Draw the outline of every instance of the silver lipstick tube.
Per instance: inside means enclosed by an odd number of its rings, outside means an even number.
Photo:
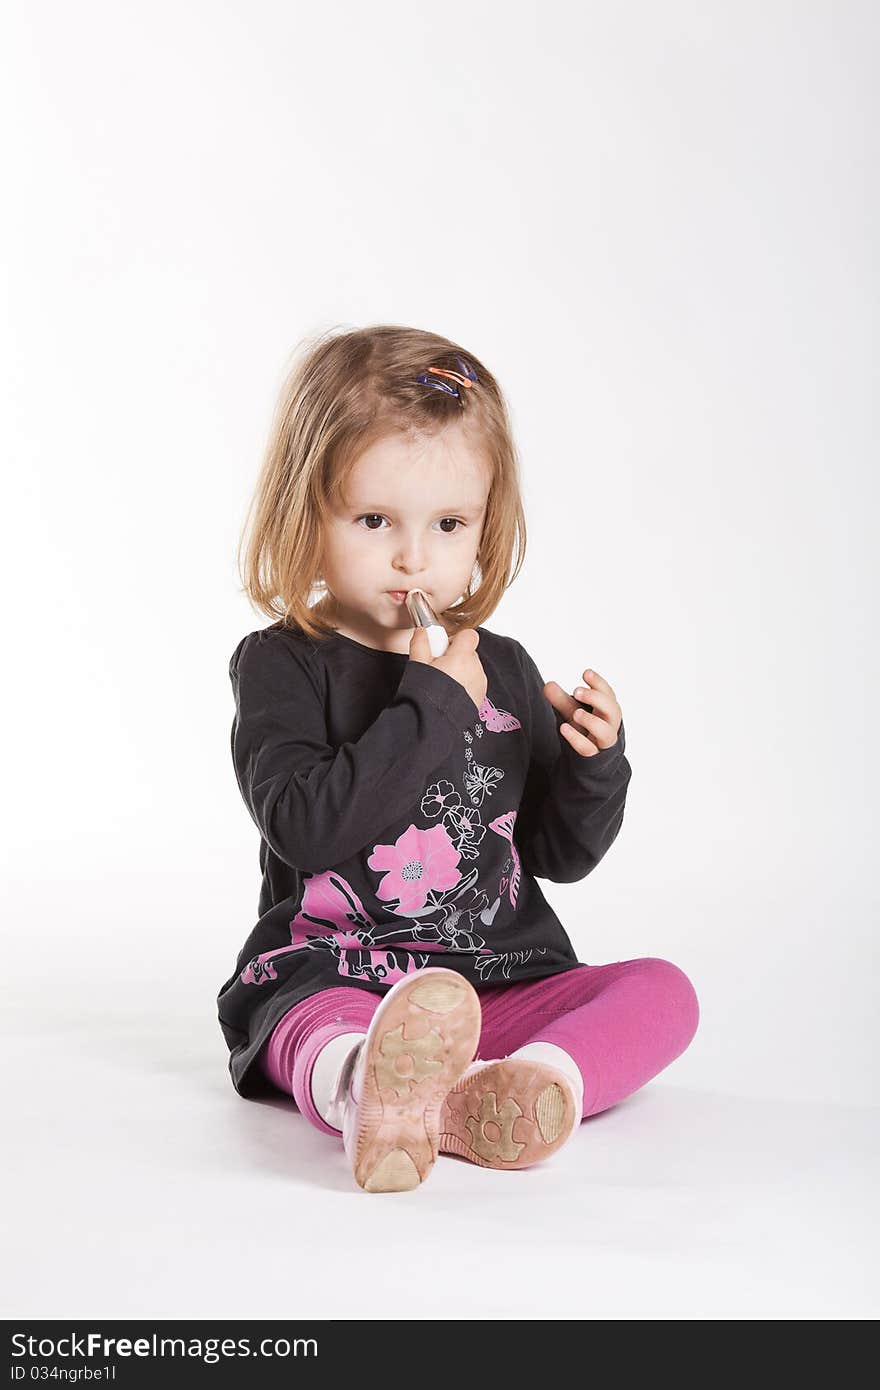
[[[421,589],[416,588],[408,591],[405,602],[408,611],[414,625],[426,627],[432,655],[436,657],[443,655],[448,646],[448,635],[428,601],[427,597]]]
[[[405,603],[410,615],[415,625],[420,625],[425,627],[439,625],[439,620],[430,605],[422,589],[415,588],[407,592]]]

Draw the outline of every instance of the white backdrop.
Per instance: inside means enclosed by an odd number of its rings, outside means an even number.
[[[135,1068],[149,1056],[191,1095],[229,1080],[213,1001],[257,915],[258,838],[237,790],[228,746],[233,704],[226,666],[239,637],[266,622],[239,593],[234,552],[280,384],[298,341],[333,324],[405,323],[454,337],[487,362],[507,392],[522,457],[529,539],[526,567],[487,626],[522,640],[548,678],[572,688],[587,665],[609,679],[623,707],[633,774],[624,826],[607,859],[582,884],[545,887],[585,962],[666,956],[689,973],[702,1004],[701,1029],[669,1080],[725,1095],[876,1105],[876,907],[871,810],[877,787],[876,478],[877,8],[869,3],[485,3],[469,6],[156,3],[142,5],[11,3],[3,20],[5,168],[4,656],[5,1023],[29,1046],[82,1044],[77,1086],[92,1095],[109,1047]]]

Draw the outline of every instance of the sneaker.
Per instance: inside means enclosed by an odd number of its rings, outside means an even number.
[[[473,1062],[451,1089],[444,1102],[440,1122],[440,1151],[461,1156],[476,1164],[499,1169],[523,1169],[552,1155],[567,1141],[580,1121],[574,1088],[568,1077],[553,1065],[510,1057],[498,1060]]]
[[[336,1123],[342,1130],[343,1144],[358,1185],[369,1192],[404,1191],[417,1187],[427,1177],[438,1155],[441,1109],[448,1094],[474,1056],[481,1032],[481,1008],[476,990],[460,973],[446,968],[427,967],[393,985],[375,1011],[364,1040],[353,1048],[343,1064],[334,1097]]]

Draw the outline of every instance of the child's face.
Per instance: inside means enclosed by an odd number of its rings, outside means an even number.
[[[321,572],[339,612],[339,630],[353,629],[350,635],[389,650],[407,651],[413,623],[404,604],[391,597],[391,591],[422,587],[438,615],[465,593],[476,560],[490,485],[490,468],[474,439],[467,436],[463,426],[456,423],[431,436],[395,434],[377,441],[358,458],[347,480],[344,502],[335,506],[326,524]]]

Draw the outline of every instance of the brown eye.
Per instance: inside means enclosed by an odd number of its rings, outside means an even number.
[[[444,518],[441,522],[441,526],[445,524],[448,521],[452,522],[455,528],[459,527],[462,523],[458,519],[452,518]],[[444,534],[455,534],[454,529],[449,531],[445,531]]]
[[[384,518],[379,514],[366,514],[358,519],[359,522],[364,521],[368,521],[375,519],[381,522]],[[375,530],[381,529],[381,527],[368,526],[364,529]]]

